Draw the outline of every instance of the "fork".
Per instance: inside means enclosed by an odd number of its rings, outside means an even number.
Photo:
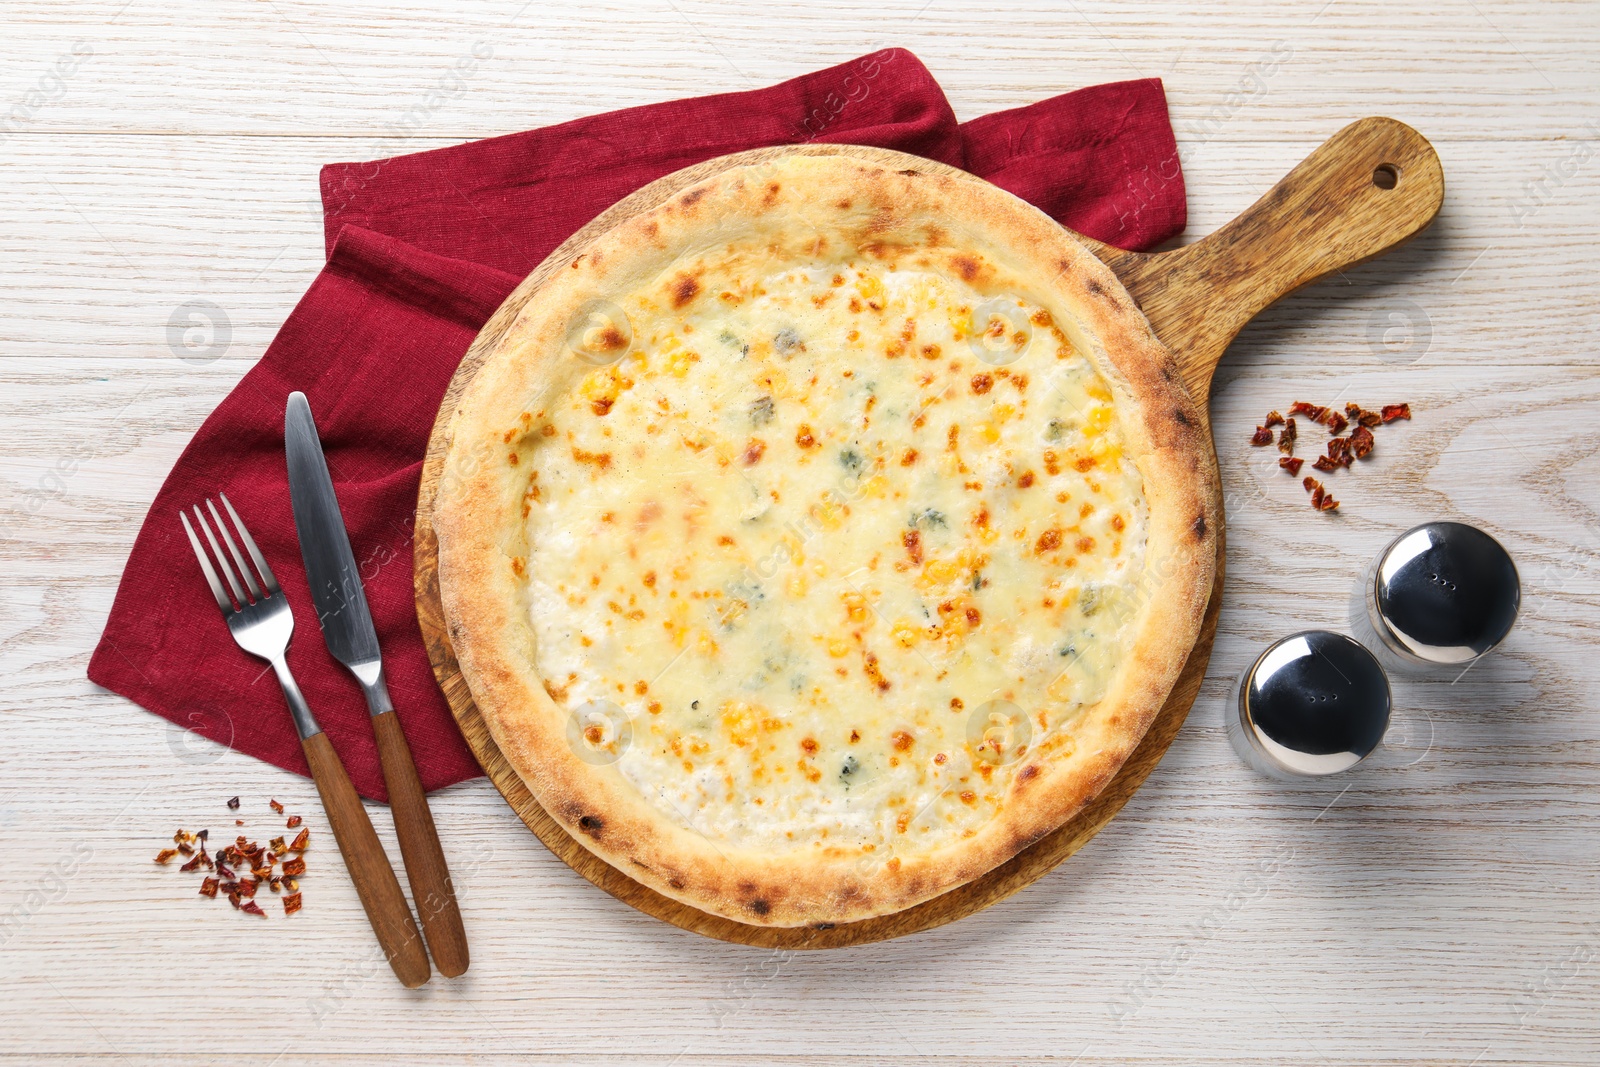
[[[191,508],[212,554],[208,554],[187,515],[180,510],[180,519],[220,610],[235,641],[243,650],[270,663],[282,688],[336,840],[371,925],[395,974],[408,989],[426,984],[431,973],[425,946],[393,869],[339,757],[310,710],[285,660],[294,625],[291,608],[264,556],[225,494],[218,495],[259,574],[260,584],[211,499],[205,505],[227,549],[226,556],[199,506]]]

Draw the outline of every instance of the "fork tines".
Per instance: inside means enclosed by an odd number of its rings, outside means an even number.
[[[225,615],[281,593],[274,575],[251,535],[225,494],[218,495],[260,577],[259,584],[214,503],[208,498],[204,503],[228,550],[226,555],[198,505],[191,509],[215,559],[215,566],[185,513],[180,510],[180,519],[218,605]]]

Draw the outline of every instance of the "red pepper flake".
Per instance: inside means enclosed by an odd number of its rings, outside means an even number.
[[[303,858],[298,857],[287,860],[283,863],[283,874],[288,877],[298,877],[304,875],[306,870],[306,865]]]
[[[234,796],[227,801],[226,805],[229,810],[238,810],[240,806],[240,796]]]
[[[303,820],[301,816],[295,815],[287,818],[286,828],[291,829],[298,827],[302,824]]]
[[[290,849],[297,852],[302,852],[306,850],[309,844],[309,827],[303,829],[289,845]]]
[[[244,824],[242,819],[236,819],[235,824],[237,826],[243,826]]]
[[[192,845],[185,843],[178,844],[178,851],[185,856],[191,856],[195,854],[195,850]]]
[[[1380,425],[1382,421],[1380,414],[1363,409],[1355,403],[1346,403],[1345,410],[1350,419],[1362,426],[1370,428]]]
[[[201,857],[197,855],[179,867],[180,871],[189,872],[199,869],[201,865]]]
[[[1326,446],[1327,455],[1337,466],[1346,467],[1350,465],[1349,449],[1350,445],[1349,439],[1335,436],[1329,439]]]
[[[1331,472],[1338,469],[1338,462],[1325,455],[1316,458],[1313,463],[1314,469],[1324,472]]]
[[[206,877],[203,881],[198,894],[210,898],[216,898],[219,885],[219,880],[214,877]]]
[[[274,855],[280,857],[285,854],[287,848],[284,837],[280,836],[272,839],[269,843],[269,847]]]
[[[242,879],[237,884],[237,891],[242,898],[251,898],[254,896],[259,883],[254,879]]]
[[[282,898],[283,909],[286,915],[293,914],[301,910],[302,906],[302,895],[299,893],[292,893]]]
[[[272,877],[271,869],[270,865],[252,868],[251,873],[258,881],[264,881]]]
[[[1283,428],[1280,432],[1278,446],[1281,453],[1292,456],[1297,438],[1297,429],[1296,420],[1292,417],[1287,419]]]
[[[265,918],[266,914],[254,900],[248,900],[240,906],[240,910],[252,914]]]
[[[1386,424],[1399,419],[1410,420],[1412,416],[1408,403],[1392,405],[1384,405],[1381,409],[1381,421]]]
[[[1327,408],[1319,405],[1315,405],[1301,401],[1294,401],[1290,408],[1290,415],[1304,415],[1316,422],[1322,422],[1328,412]]]
[[[281,883],[286,890],[292,893],[298,892],[298,882],[296,878],[291,876],[286,876],[281,879]]]
[[[284,811],[283,805],[275,799],[271,799],[268,804],[274,812],[281,815]]]
[[[247,837],[243,835],[239,835],[235,840],[234,846],[242,852],[247,850],[249,846],[249,842]]]
[[[1286,470],[1293,476],[1298,476],[1300,470],[1303,464],[1304,460],[1300,458],[1288,456],[1282,456],[1278,461],[1280,468]]]
[[[268,882],[270,890],[275,893],[280,892],[282,887],[282,879],[275,875],[269,878]]]
[[[1338,412],[1330,411],[1328,420],[1326,424],[1332,434],[1337,435],[1342,433],[1348,427],[1348,421],[1346,417]]]
[[[1372,453],[1375,443],[1374,436],[1364,423],[1359,425],[1352,432],[1349,439],[1349,452],[1357,459],[1365,459]]]
[[[1273,409],[1267,416],[1264,425],[1267,427],[1281,426],[1285,423],[1284,416],[1279,412]]]
[[[1319,506],[1319,510],[1329,512],[1337,510],[1339,506],[1339,502],[1332,497],[1330,493],[1324,496]]]
[[[1263,426],[1258,426],[1255,431],[1251,440],[1251,444],[1255,446],[1261,446],[1270,445],[1273,440],[1273,435],[1270,428]]]
[[[219,876],[224,879],[233,880],[236,876],[233,870],[224,863],[219,855],[215,868]]]
[[[165,865],[169,864],[172,859],[179,854],[178,849],[161,849],[154,858],[154,862],[158,864]]]

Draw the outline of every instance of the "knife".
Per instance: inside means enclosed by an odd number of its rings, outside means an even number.
[[[369,708],[399,844],[415,904],[436,966],[447,977],[456,977],[468,970],[470,953],[443,849],[415,765],[388,691],[375,629],[307,398],[299,391],[289,396],[284,420],[290,492],[295,524],[320,627],[330,653],[350,670],[361,686]]]

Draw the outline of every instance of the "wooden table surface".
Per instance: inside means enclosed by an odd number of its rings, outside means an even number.
[[[4,0],[0,48],[0,278],[0,1025],[0,1054],[17,1063],[98,1058],[126,1064],[453,1062],[500,1056],[541,1063],[1567,1063],[1600,1063],[1600,515],[1600,257],[1600,5],[1520,2],[958,3],[948,0],[766,4],[672,0],[613,5],[273,0]],[[166,472],[201,421],[260,355],[322,262],[317,165],[435,147],[629,105],[766,84],[893,43],[913,49],[941,81],[962,119],[1109,79],[1163,77],[1190,187],[1190,239],[1221,225],[1348,119],[1387,113],[1432,138],[1444,162],[1448,197],[1437,223],[1409,247],[1286,300],[1243,333],[1219,371],[1213,412],[1229,506],[1229,584],[1206,688],[1166,760],[1108,830],[1052,875],[986,913],[918,937],[838,953],[794,955],[714,943],[638,915],[551,858],[483,779],[434,795],[474,951],[470,974],[408,993],[375,958],[354,892],[325,847],[298,916],[250,922],[149,859],[175,827],[226,823],[220,800],[241,794],[255,831],[276,795],[329,841],[311,783],[186,735],[83,677],[136,529]],[[1357,572],[1401,528],[1441,516],[1479,523],[1512,549],[1524,577],[1525,613],[1503,650],[1453,683],[1396,680],[1397,714],[1384,748],[1356,774],[1289,787],[1249,773],[1226,744],[1221,711],[1231,680],[1266,642],[1300,627],[1344,628]],[[1333,399],[1412,403],[1417,419],[1383,432],[1372,464],[1338,482],[1339,516],[1320,516],[1247,436],[1269,407]],[[217,305],[228,327],[197,353],[169,338],[168,318],[194,300]]]

